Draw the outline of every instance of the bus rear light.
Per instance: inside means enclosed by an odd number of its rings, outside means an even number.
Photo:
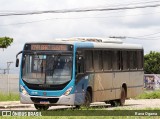
[[[73,87],[71,87],[66,90],[66,92],[62,95],[68,96],[70,93]]]
[[[28,93],[25,88],[21,85],[20,86],[22,93],[22,94],[27,95],[28,95]]]

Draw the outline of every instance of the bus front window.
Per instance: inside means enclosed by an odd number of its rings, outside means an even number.
[[[72,64],[72,56],[70,55],[45,55],[41,54],[39,55],[35,55],[25,54],[23,58],[22,69],[23,67],[23,72],[22,76],[24,81],[31,84],[41,84],[56,85],[63,84],[71,80]]]

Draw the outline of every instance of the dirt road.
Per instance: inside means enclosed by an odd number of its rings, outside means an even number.
[[[159,108],[160,110],[160,99],[141,99],[137,100],[131,99],[130,100],[126,100],[125,105],[124,106],[116,107],[111,107],[107,109],[116,109],[114,108],[123,109],[132,109],[130,110],[137,109],[141,109],[150,108],[154,109],[155,108]]]
[[[122,109],[130,110],[139,109],[143,109],[141,110],[148,108],[152,108],[152,109],[156,108],[160,108],[160,99],[142,99],[138,100],[130,99],[131,100],[126,100],[125,105],[123,106],[116,107],[112,107],[108,104],[106,104],[102,102],[92,103],[91,106],[95,108],[103,108],[107,110]],[[15,108],[17,107],[13,108],[15,107],[11,108],[1,109],[0,110],[35,110],[34,105],[30,105],[29,109],[28,107],[24,108]],[[50,110],[60,109],[64,108],[62,109],[66,108],[64,109],[73,108],[70,106],[53,106],[48,109]]]

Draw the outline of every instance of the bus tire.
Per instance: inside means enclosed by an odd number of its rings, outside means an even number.
[[[111,107],[116,107],[116,102],[114,101],[110,101]]]
[[[80,109],[80,105],[75,105],[75,109]]]
[[[35,108],[38,110],[48,110],[49,106],[48,105],[44,105],[34,104]]]
[[[123,106],[125,103],[126,96],[126,92],[123,86],[121,92],[120,101],[119,99],[120,106]]]
[[[85,97],[84,104],[85,107],[89,107],[91,102],[91,95],[89,91],[86,91]]]

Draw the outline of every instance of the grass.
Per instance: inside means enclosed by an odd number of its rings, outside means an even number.
[[[8,93],[10,94],[0,92],[0,101],[19,101],[19,94],[15,93]]]
[[[153,117],[149,116],[75,116],[77,117],[73,116],[57,116],[59,117],[55,116],[43,116],[41,117],[32,117],[34,119],[159,119],[159,117],[157,116],[151,116]],[[3,117],[0,119],[14,119],[12,118],[17,119],[30,119],[31,117]]]
[[[156,90],[158,91],[146,91],[135,98],[138,99],[160,99],[160,90]]]
[[[126,108],[122,107],[124,108],[120,107],[118,107],[112,110],[144,110],[148,111],[146,110],[153,111],[160,111],[160,108],[151,108],[153,107],[147,108],[139,108],[135,109],[137,108],[134,109],[125,107]]]

